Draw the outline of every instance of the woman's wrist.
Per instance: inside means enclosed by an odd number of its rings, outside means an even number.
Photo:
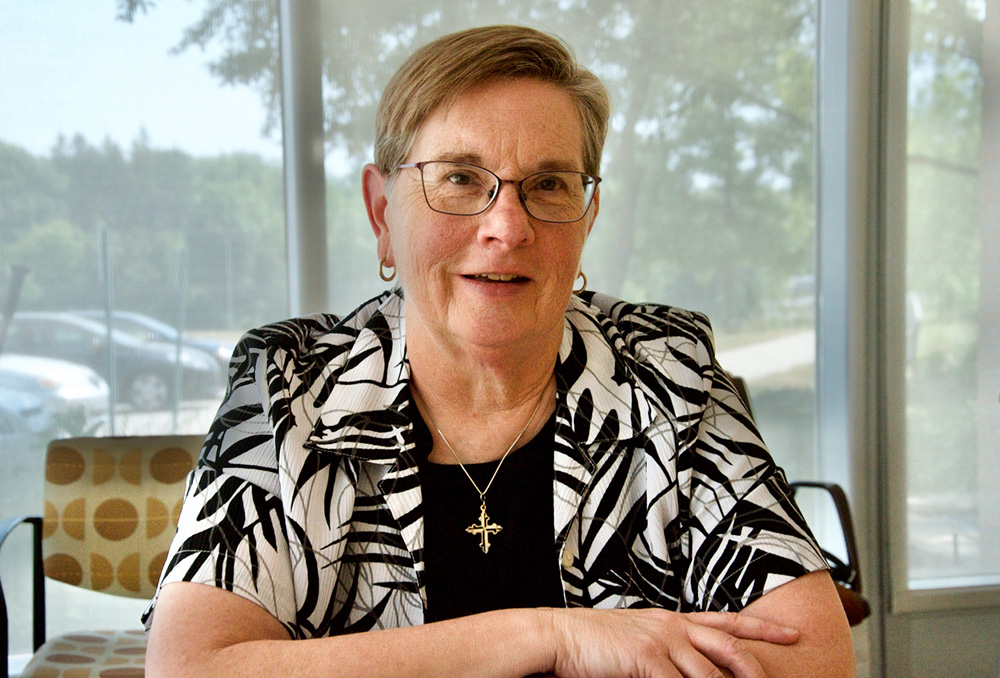
[[[483,621],[489,620],[480,631],[485,633],[484,639],[487,643],[496,642],[495,651],[507,666],[501,673],[509,671],[523,675],[548,674],[552,672],[557,656],[557,643],[560,636],[556,629],[558,625],[556,617],[558,610],[550,608],[519,608],[484,613]]]
[[[545,638],[545,672],[553,671],[559,656],[559,649],[563,644],[563,632],[564,626],[562,618],[565,614],[565,609],[545,608],[540,611],[540,622],[542,626],[539,636]]]
[[[539,645],[539,654],[542,665],[537,672],[547,674],[553,672],[560,654],[560,649],[565,645],[565,620],[566,610],[559,608],[538,608],[531,610],[533,627],[529,630],[537,641]]]

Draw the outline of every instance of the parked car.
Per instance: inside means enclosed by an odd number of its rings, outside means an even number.
[[[28,448],[56,435],[58,428],[50,413],[39,399],[29,394],[0,387],[0,443],[5,454],[12,449]]]
[[[4,353],[0,358],[0,389],[28,394],[38,399],[57,420],[74,414],[78,410],[83,416],[84,424],[98,422],[107,417],[109,406],[109,384],[90,367],[52,358],[18,354]]]
[[[224,388],[222,373],[216,360],[204,352],[182,347],[178,353],[177,346],[164,342],[142,342],[116,330],[109,331],[103,324],[69,312],[20,312],[12,316],[4,349],[8,352],[56,358],[90,367],[115,386],[116,401],[130,403],[138,409],[147,410],[164,409],[172,400],[176,383],[181,383],[181,398],[218,398]],[[113,371],[109,355],[112,351],[114,356]]]
[[[115,310],[112,314],[112,327],[139,340],[177,343],[179,334],[182,345],[209,353],[220,363],[224,371],[228,369],[229,362],[235,347],[233,343],[181,334],[175,327],[144,314],[136,312]],[[104,310],[83,310],[75,312],[81,316],[104,323],[107,315]]]

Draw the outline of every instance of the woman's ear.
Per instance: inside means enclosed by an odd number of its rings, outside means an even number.
[[[390,244],[390,234],[386,214],[388,205],[387,180],[374,164],[366,164],[362,171],[362,191],[370,224],[378,241],[378,255],[381,260],[384,256],[386,265],[393,265]]]

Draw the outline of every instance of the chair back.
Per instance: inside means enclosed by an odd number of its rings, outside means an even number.
[[[44,575],[56,580],[96,591],[137,598],[152,598],[178,519],[187,475],[194,467],[204,440],[204,435],[164,435],[127,437],[83,437],[52,441],[48,447],[46,460],[42,551]]]

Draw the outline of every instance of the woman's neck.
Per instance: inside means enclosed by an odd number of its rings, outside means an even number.
[[[538,346],[531,351],[490,348],[461,351],[430,340],[419,331],[412,333],[407,329],[407,353],[411,374],[411,386],[418,409],[428,424],[434,439],[432,461],[454,464],[454,459],[444,440],[442,432],[463,464],[499,459],[523,429],[515,448],[531,440],[541,429],[554,408],[556,391],[554,373],[559,343],[551,340],[548,346]]]

